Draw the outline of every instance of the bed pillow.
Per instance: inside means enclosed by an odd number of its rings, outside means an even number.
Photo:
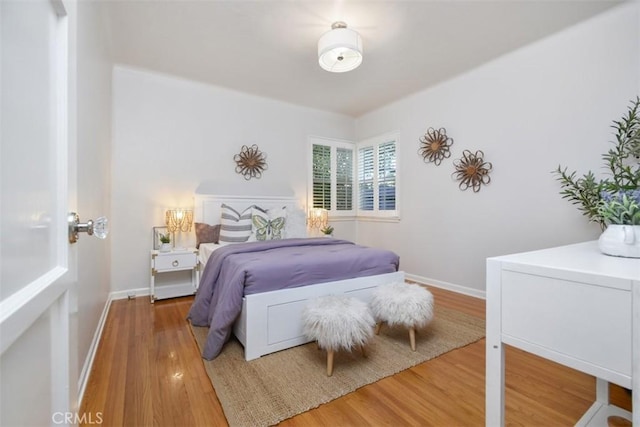
[[[253,205],[247,208],[241,213],[226,204],[221,204],[221,213],[219,242],[236,243],[245,242],[249,239],[252,230],[251,225],[251,220]]]
[[[307,238],[308,236],[306,221],[306,214],[304,210],[296,208],[288,212],[287,219],[285,226],[285,238]]]
[[[220,229],[220,224],[212,225],[196,222],[195,224],[196,244],[196,248],[200,249],[199,248],[201,243],[218,243],[219,239]]]
[[[270,240],[279,240],[285,237],[284,231],[286,222],[287,214],[286,207],[275,209],[270,209],[266,211],[264,209],[254,206],[252,213],[252,235],[251,240],[261,241]]]

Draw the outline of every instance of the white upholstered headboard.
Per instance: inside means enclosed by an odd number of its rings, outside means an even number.
[[[194,199],[194,222],[200,222],[212,225],[220,223],[221,205],[225,203],[240,212],[252,205],[256,205],[264,209],[270,209],[286,207],[288,212],[292,212],[296,209],[301,209],[306,212],[304,201],[296,198],[292,189],[287,183],[259,181],[255,182],[225,182],[217,180],[206,180],[201,182],[195,190]]]
[[[297,199],[293,196],[244,196],[218,195],[200,194],[196,193],[194,200],[194,222],[199,222],[214,225],[220,223],[221,207],[223,203],[228,205],[240,212],[252,205],[256,205],[264,209],[270,209],[286,207],[290,211],[299,207]]]

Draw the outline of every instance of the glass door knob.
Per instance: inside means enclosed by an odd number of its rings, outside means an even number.
[[[102,216],[95,220],[89,220],[85,223],[80,223],[79,215],[73,211],[68,214],[68,226],[69,242],[74,243],[78,241],[80,232],[85,232],[89,235],[93,235],[101,239],[105,239],[107,236],[109,231],[108,226],[108,219]]]

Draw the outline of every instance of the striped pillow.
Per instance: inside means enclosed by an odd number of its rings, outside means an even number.
[[[220,232],[219,241],[222,242],[233,243],[246,242],[249,238],[251,234],[252,224],[252,210],[254,206],[250,206],[240,213],[231,207],[225,204],[221,204],[221,211]]]

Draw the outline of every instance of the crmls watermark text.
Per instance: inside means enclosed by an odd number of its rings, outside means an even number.
[[[90,413],[82,413],[82,414],[74,412],[56,412],[52,414],[52,422],[55,424],[73,424],[98,425],[103,423],[103,416],[102,412]]]

